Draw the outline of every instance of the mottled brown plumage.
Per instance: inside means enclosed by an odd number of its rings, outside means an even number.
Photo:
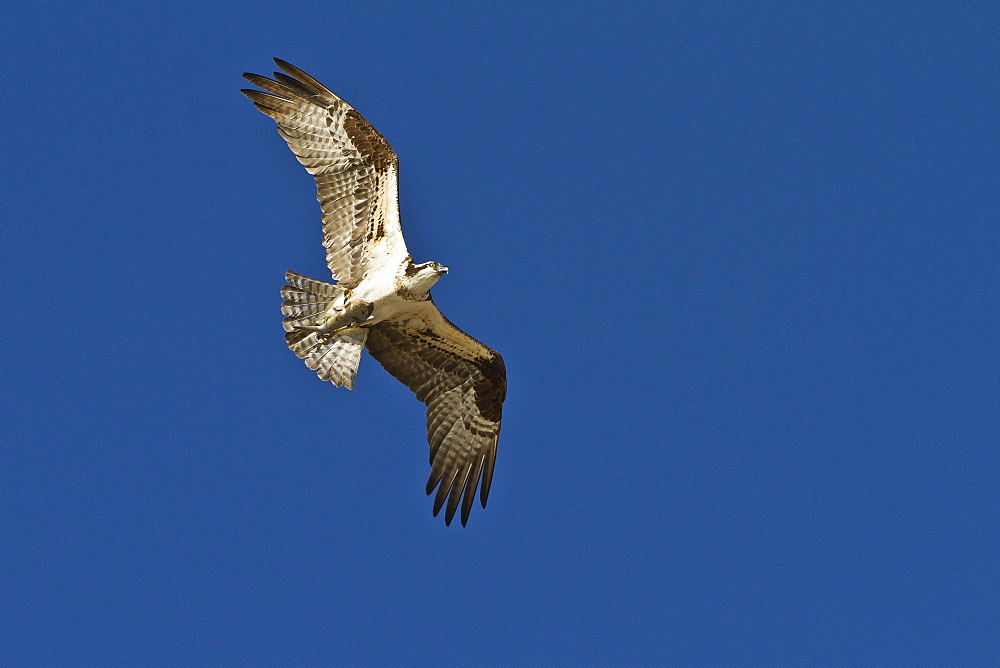
[[[399,220],[396,153],[378,131],[355,110],[309,75],[281,60],[274,60],[284,72],[276,72],[274,80],[250,73],[243,76],[262,90],[243,90],[259,110],[277,121],[279,133],[315,181],[323,219],[323,242],[330,271],[338,283],[334,286],[287,271],[282,304],[287,345],[323,379],[352,389],[363,347],[391,374],[407,386],[427,406],[426,421],[431,470],[426,489],[428,496],[437,489],[432,510],[436,516],[443,506],[447,525],[461,506],[461,523],[465,526],[477,491],[485,509],[492,481],[506,385],[505,366],[500,354],[459,330],[439,312],[428,290],[447,269],[435,263],[415,264],[407,253]]]

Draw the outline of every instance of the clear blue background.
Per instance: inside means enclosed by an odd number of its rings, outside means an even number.
[[[3,52],[4,446],[2,659],[6,665],[419,663],[984,664],[996,661],[997,295],[998,9],[995,3],[170,4],[19,3],[5,6]],[[422,405],[366,355],[354,393],[323,384],[283,345],[278,292],[286,268],[322,278],[325,271],[313,184],[264,117],[239,92],[242,71],[271,72],[273,55],[299,65],[351,102],[388,138],[400,156],[403,225],[414,256],[451,266],[434,298],[452,320],[505,355],[510,385],[492,497],[465,529],[431,518]]]

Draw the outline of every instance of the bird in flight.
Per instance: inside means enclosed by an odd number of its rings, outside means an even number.
[[[288,347],[324,380],[352,390],[363,348],[425,404],[431,471],[426,488],[428,496],[437,489],[432,510],[435,517],[444,506],[447,526],[461,504],[461,524],[465,526],[477,492],[485,509],[491,485],[506,388],[505,366],[500,354],[460,330],[443,316],[432,300],[429,290],[449,269],[435,262],[415,263],[407,251],[401,228],[398,203],[398,158],[389,144],[356,110],[305,72],[275,57],[280,72],[274,72],[274,79],[246,72],[244,78],[262,90],[242,89],[258,110],[275,120],[280,134],[305,169],[315,178],[321,210],[327,263],[336,284],[325,283],[288,271],[282,291],[285,337]]]

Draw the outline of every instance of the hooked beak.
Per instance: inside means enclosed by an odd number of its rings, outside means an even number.
[[[439,265],[438,270],[442,274],[450,272],[449,271],[448,267],[444,266],[440,266]]]

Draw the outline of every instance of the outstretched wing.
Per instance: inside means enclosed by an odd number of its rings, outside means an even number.
[[[368,270],[391,261],[401,261],[407,254],[399,219],[397,176],[398,160],[390,145],[357,111],[306,73],[275,57],[275,62],[286,74],[275,71],[273,80],[259,75],[247,73],[243,77],[264,90],[242,89],[258,109],[276,121],[279,132],[308,172],[315,177],[323,220],[323,231],[328,265],[335,279],[349,289],[357,284]]]
[[[447,499],[445,522],[450,524],[461,499],[461,522],[466,525],[481,476],[480,501],[485,509],[492,480],[506,384],[505,366],[500,354],[464,333],[448,321],[431,301],[422,302],[418,315],[406,321],[384,321],[370,328],[367,344],[370,354],[391,374],[407,386],[427,407],[426,415],[431,471],[426,490],[429,496],[438,487],[432,512],[436,516]]]

